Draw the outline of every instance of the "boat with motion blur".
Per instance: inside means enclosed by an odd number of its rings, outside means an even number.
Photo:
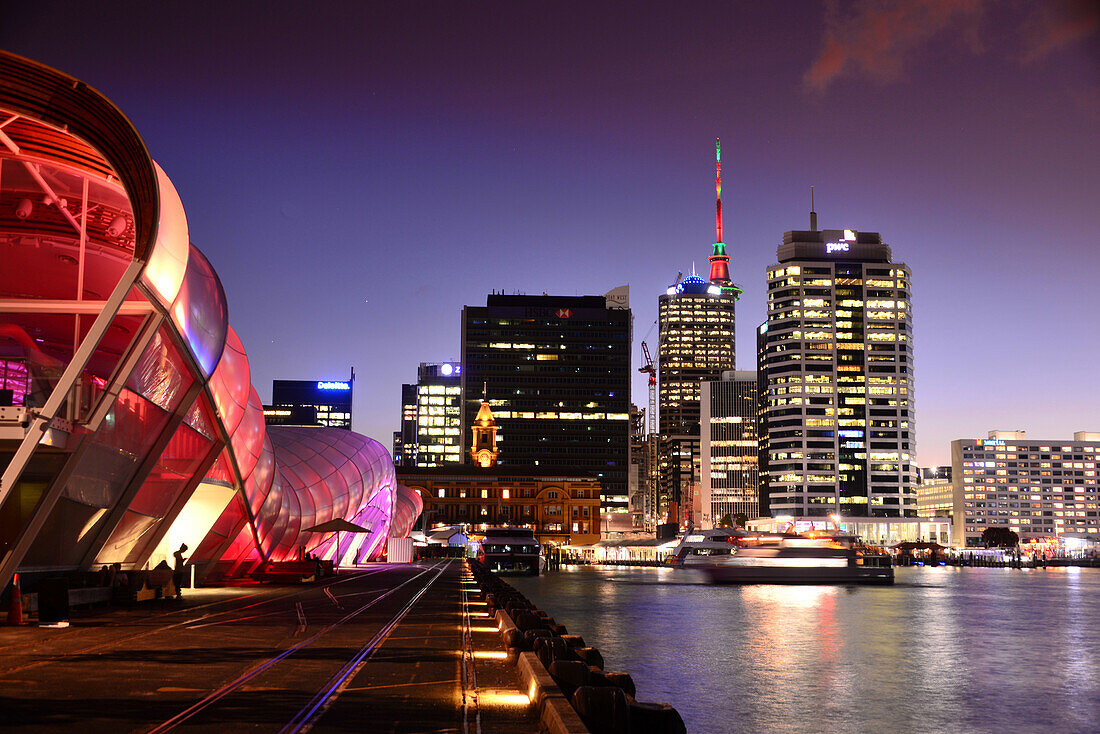
[[[703,530],[689,530],[683,535],[680,543],[668,557],[665,562],[669,566],[677,567],[698,568],[730,556],[738,549],[737,541],[739,537],[745,535],[744,531],[726,528]]]
[[[736,584],[832,584],[836,583],[893,584],[894,571],[889,553],[883,549],[863,543],[857,537],[840,533],[809,532],[798,534],[747,535],[736,540],[741,547],[732,554],[699,566],[715,583]]]

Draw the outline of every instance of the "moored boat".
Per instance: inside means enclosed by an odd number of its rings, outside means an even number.
[[[492,527],[484,530],[484,536],[480,539],[477,557],[490,571],[501,573],[522,573],[537,575],[540,571],[540,546],[531,529],[515,527]]]

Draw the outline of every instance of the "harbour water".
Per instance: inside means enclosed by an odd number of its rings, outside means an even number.
[[[680,569],[587,566],[509,580],[519,591],[602,652],[608,668],[632,673],[641,700],[673,703],[693,734],[729,732],[959,732],[1100,732],[1100,569],[898,568],[893,587],[817,586],[712,586],[698,572]]]

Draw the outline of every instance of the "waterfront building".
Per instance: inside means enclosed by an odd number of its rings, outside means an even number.
[[[265,406],[265,418],[269,413],[272,419],[306,420],[311,414],[315,419],[310,423],[284,423],[296,425],[317,425],[338,428],[350,429],[352,424],[352,411],[354,376],[354,368],[349,380],[273,380],[271,406]],[[292,411],[288,416],[284,411]]]
[[[1075,432],[1072,439],[1029,439],[1024,431],[990,431],[985,439],[959,439],[951,442],[953,509],[954,522],[952,544],[961,547],[983,546],[981,535],[986,528],[1001,527],[1017,532],[1022,542],[1057,542],[1065,535],[1100,535],[1100,480],[1096,477],[1100,458],[1100,432]]]
[[[920,482],[917,486],[917,504],[918,516],[922,517],[931,516],[939,516],[954,517],[953,506],[954,488],[948,472],[948,476],[923,475]]]
[[[463,401],[462,396],[462,369],[460,364],[445,362],[441,363],[421,363],[418,370],[418,382],[416,388],[416,418],[415,465],[422,467],[438,466],[463,463],[462,438]]]
[[[606,511],[628,513],[628,497],[631,315],[622,287],[605,296],[489,295],[485,306],[466,306],[463,311],[462,352],[462,382],[465,398],[464,425],[472,425],[484,394],[495,416],[501,450],[500,470],[516,465],[569,476],[592,474],[602,482],[602,506]]]
[[[893,261],[891,250],[877,233],[851,230],[816,230],[816,213],[811,214],[811,231],[788,231],[777,251],[777,264],[768,267],[768,314],[764,362],[767,384],[768,495],[771,514],[822,516],[833,514],[878,517],[914,517],[917,513],[912,463],[915,447],[912,368],[913,358],[909,268]]]
[[[674,522],[691,519],[679,517],[681,504],[690,512],[692,503],[685,501],[699,491],[700,401],[702,381],[719,380],[723,371],[735,369],[735,305],[742,291],[731,281],[722,228],[720,144],[716,144],[716,239],[710,257],[710,272],[708,280],[695,274],[676,281],[658,298],[658,375],[660,454],[658,513]]]
[[[833,517],[780,515],[750,520],[747,526],[749,530],[765,533],[798,532],[838,532],[855,535],[872,544],[888,547],[903,542],[933,542],[945,545],[950,542],[952,527],[951,519],[943,516],[917,517],[893,517],[837,516]]]
[[[742,513],[749,520],[759,516],[759,487],[757,421],[758,390],[756,373],[752,371],[726,371],[720,381],[702,382],[701,415],[701,482],[702,514],[698,527],[707,529],[718,525],[724,516],[734,517]]]
[[[86,84],[45,66],[0,50],[0,248],[0,294],[6,304],[0,329],[0,440],[0,590],[19,572],[25,583],[116,563],[129,572],[157,563],[185,542],[197,577],[247,574],[267,562],[294,559],[301,544],[325,559],[379,558],[388,535],[405,531],[395,520],[399,493],[386,447],[347,429],[266,425],[244,348],[228,321],[228,299],[210,262],[189,238],[186,212],[171,179],[155,163],[131,122],[108,100]],[[304,530],[332,519],[346,519],[371,530],[341,537]]]
[[[597,478],[513,465],[499,465],[488,469],[465,464],[426,468],[402,468],[397,471],[397,482],[418,493],[424,505],[425,530],[442,525],[466,525],[474,532],[492,526],[509,524],[532,529],[540,542],[558,545],[588,545],[600,541],[599,515],[601,484]]]

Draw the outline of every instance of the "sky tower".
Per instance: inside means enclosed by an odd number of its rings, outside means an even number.
[[[700,391],[702,382],[720,380],[722,372],[735,369],[735,304],[742,290],[731,282],[722,236],[720,142],[716,140],[716,236],[709,280],[694,274],[674,282],[658,300],[658,372],[659,426],[658,514],[669,522],[699,521],[689,513],[690,501],[700,482],[698,457],[700,446]]]
[[[713,250],[713,254],[708,258],[710,263],[710,283],[719,286],[725,291],[731,292],[736,300],[740,297],[742,290],[732,283],[729,273],[729,257],[725,252],[725,247],[723,239],[723,226],[721,192],[721,176],[720,139],[716,138],[716,240]]]

